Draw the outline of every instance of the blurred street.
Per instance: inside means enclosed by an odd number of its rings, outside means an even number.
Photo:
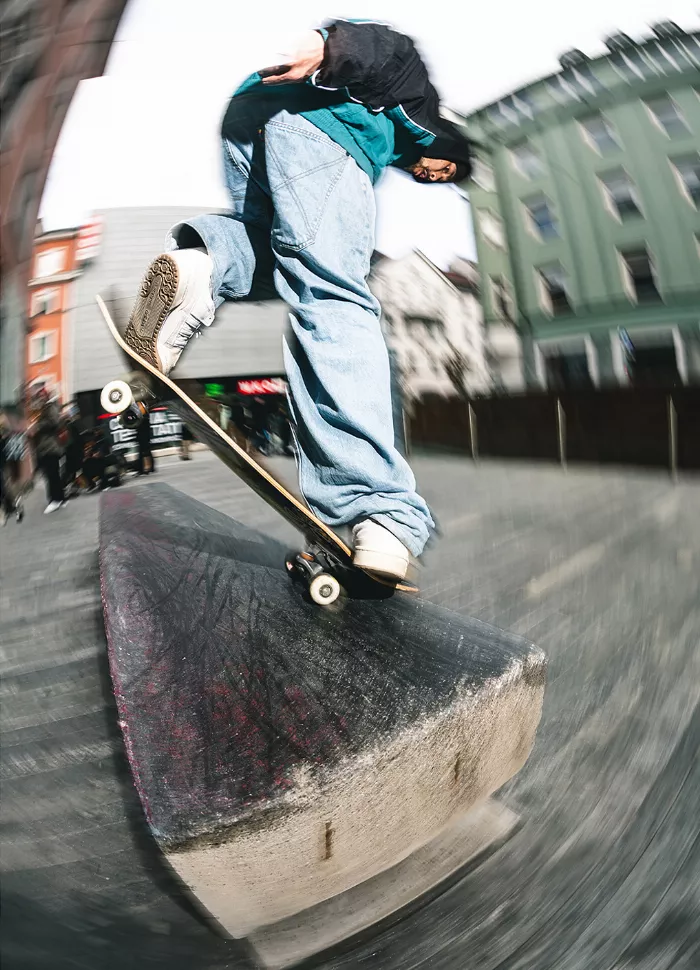
[[[326,960],[326,967],[438,967],[588,970],[606,967],[687,970],[698,966],[700,789],[700,597],[700,487],[691,477],[674,487],[663,472],[583,470],[490,461],[477,467],[464,458],[416,456],[414,465],[419,484],[437,516],[443,534],[428,554],[421,579],[424,595],[439,604],[527,636],[546,651],[550,663],[544,712],[533,753],[523,769],[496,797],[522,818],[514,836],[411,918],[410,934],[391,926],[349,954]],[[131,792],[107,674],[97,559],[98,494],[80,495],[56,514],[42,516],[43,490],[39,482],[27,499],[25,523],[9,522],[2,532],[1,612],[4,831],[3,844],[7,960],[15,967],[166,967],[170,970],[250,966],[241,946],[214,937],[174,896],[166,873],[158,873],[135,794]],[[294,545],[294,531],[208,453],[197,451],[191,462],[162,458],[155,476],[236,519]],[[275,459],[276,472],[293,481],[293,462]],[[122,489],[150,487],[129,476]]]

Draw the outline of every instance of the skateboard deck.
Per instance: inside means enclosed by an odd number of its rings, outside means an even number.
[[[110,382],[103,390],[103,405],[117,411],[118,400],[108,392],[114,385],[114,395],[120,392],[116,385],[128,385],[145,404],[166,404],[190,429],[196,438],[208,447],[220,460],[303,535],[310,549],[287,558],[287,568],[290,573],[307,581],[312,597],[317,603],[330,605],[338,596],[341,584],[349,594],[360,596],[385,596],[396,590],[412,593],[418,592],[418,587],[407,581],[396,583],[361,569],[352,563],[352,550],[331,528],[314,515],[301,499],[281,484],[261,462],[247,453],[245,447],[224,431],[210,412],[211,402],[195,381],[188,381],[186,389],[151,365],[126,343],[102,297],[97,295],[96,300],[109,331],[129,363],[135,365],[138,374],[125,381]]]

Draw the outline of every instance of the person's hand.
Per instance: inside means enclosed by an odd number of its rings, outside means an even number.
[[[322,35],[317,31],[310,31],[305,33],[283,64],[272,66],[264,69],[259,72],[264,84],[269,85],[284,83],[300,82],[311,76],[322,65],[324,54],[324,41]]]

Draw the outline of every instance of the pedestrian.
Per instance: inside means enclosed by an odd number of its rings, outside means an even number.
[[[79,412],[76,404],[68,404],[62,410],[64,453],[63,484],[66,497],[78,494],[79,488],[78,483],[82,469],[83,453]]]
[[[138,447],[137,470],[137,475],[143,475],[150,474],[155,472],[155,466],[151,443],[151,429],[148,415],[137,425],[136,432],[136,438]]]
[[[193,439],[193,436],[186,424],[183,422],[182,427],[179,450],[179,456],[181,460],[191,460],[190,448],[190,444]]]
[[[195,217],[172,228],[167,251],[153,260],[142,281],[125,336],[129,344],[167,375],[191,337],[213,322],[216,307],[225,299],[262,299],[276,294],[288,303],[293,334],[284,351],[301,491],[313,512],[332,527],[352,526],[355,564],[400,580],[406,574],[410,557],[421,554],[434,523],[408,464],[395,448],[388,357],[380,325],[380,307],[366,284],[374,241],[375,206],[372,187],[388,164],[400,168],[424,185],[464,180],[469,173],[469,145],[458,129],[441,117],[438,96],[412,40],[384,24],[336,20],[309,34],[283,65],[265,69],[249,77],[230,100],[222,125],[224,167],[232,211]]]
[[[20,486],[20,473],[21,463],[24,456],[24,436],[14,431],[9,417],[3,410],[0,414],[0,507],[4,526],[12,515],[19,524],[23,518],[23,511]]]
[[[86,484],[86,492],[92,492],[99,488],[102,492],[109,484],[106,471],[107,467],[107,454],[108,446],[102,429],[98,426],[89,431],[83,446],[83,456],[82,471]]]
[[[60,439],[62,427],[59,411],[55,402],[50,400],[46,391],[42,389],[37,396],[36,416],[30,427],[29,432],[33,442],[37,463],[45,479],[47,503],[44,513],[49,514],[60,509],[65,502],[64,492],[61,479],[60,462],[64,449]]]
[[[288,409],[283,399],[279,406],[279,434],[281,441],[281,446],[282,454],[289,457],[294,455],[293,438],[291,421]]]

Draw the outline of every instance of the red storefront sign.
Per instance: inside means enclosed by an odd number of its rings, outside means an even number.
[[[280,378],[263,378],[261,379],[252,379],[238,380],[236,386],[237,392],[243,395],[253,395],[282,394],[286,394],[286,382]]]

